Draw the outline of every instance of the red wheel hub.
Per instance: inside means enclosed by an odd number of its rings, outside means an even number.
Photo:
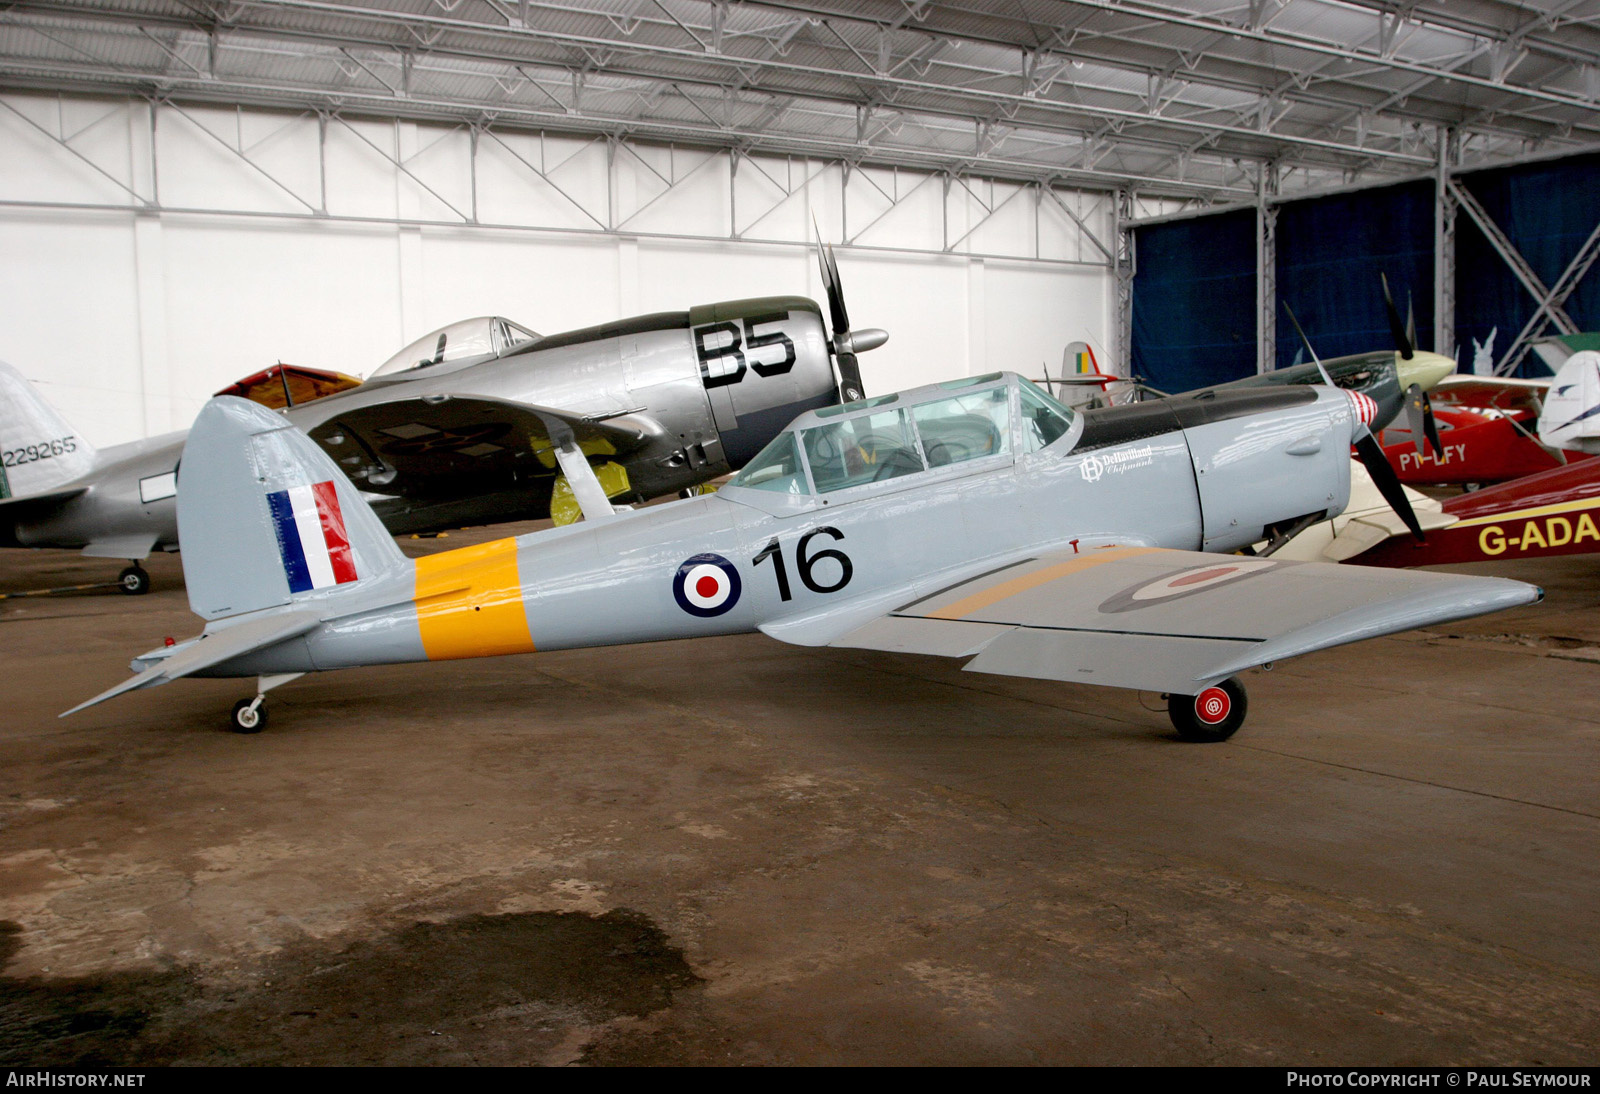
[[[1223,688],[1214,686],[1205,690],[1195,697],[1194,706],[1196,717],[1204,724],[1214,726],[1224,722],[1230,714],[1232,705],[1230,696]]]

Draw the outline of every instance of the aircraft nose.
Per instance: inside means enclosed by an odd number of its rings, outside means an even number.
[[[1426,392],[1445,377],[1455,372],[1455,363],[1451,358],[1433,352],[1417,351],[1410,360],[1397,358],[1396,364],[1399,383],[1403,391],[1416,383]]]

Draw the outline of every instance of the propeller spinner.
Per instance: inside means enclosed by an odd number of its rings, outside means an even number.
[[[863,399],[865,395],[857,355],[886,344],[889,336],[886,331],[875,328],[851,329],[838,270],[831,245],[821,243],[819,231],[819,262],[823,282],[827,295],[832,332],[828,347],[835,360],[840,382],[839,389],[841,400],[847,402]]]

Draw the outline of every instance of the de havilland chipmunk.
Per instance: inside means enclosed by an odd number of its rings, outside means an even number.
[[[393,534],[544,517],[577,519],[571,489],[574,463],[595,462],[604,494],[617,503],[635,502],[690,489],[741,467],[798,413],[863,396],[857,354],[884,344],[888,335],[877,329],[851,330],[832,248],[821,249],[829,322],[815,302],[801,297],[772,297],[720,303],[635,318],[543,337],[496,316],[465,321],[424,336],[377,369],[366,381],[297,405],[285,383],[286,418],[309,434],[365,493],[385,496],[373,508]],[[96,452],[10,368],[0,364],[0,431],[6,477],[0,479],[0,546],[81,548],[86,555],[136,560],[121,576],[125,592],[144,592],[149,580],[137,562],[154,550],[176,550],[180,541],[174,501],[182,432]],[[576,455],[564,457],[566,439],[576,439]]]
[[[247,733],[263,728],[265,692],[306,672],[762,631],[783,642],[965,657],[974,671],[1168,692],[1170,720],[1185,739],[1223,740],[1242,724],[1248,703],[1237,676],[1248,668],[1331,646],[1538,601],[1543,592],[1519,581],[1216,554],[1286,534],[1347,504],[1352,441],[1376,478],[1389,471],[1367,427],[1375,406],[1359,393],[1309,386],[1233,392],[1074,413],[1016,374],[999,373],[803,412],[717,493],[618,513],[583,460],[572,461],[584,522],[409,560],[328,453],[281,416],[244,399],[216,398],[200,414],[186,444],[178,513],[190,607],[206,622],[203,634],[138,656],[133,676],[73,710],[186,676],[257,677],[255,694],[234,706],[231,726]],[[580,443],[572,435],[559,442],[570,460]]]

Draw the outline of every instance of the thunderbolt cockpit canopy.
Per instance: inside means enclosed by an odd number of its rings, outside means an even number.
[[[455,322],[423,336],[404,348],[375,370],[369,379],[459,360],[470,357],[499,356],[511,349],[538,340],[540,335],[503,317],[485,316]]]

